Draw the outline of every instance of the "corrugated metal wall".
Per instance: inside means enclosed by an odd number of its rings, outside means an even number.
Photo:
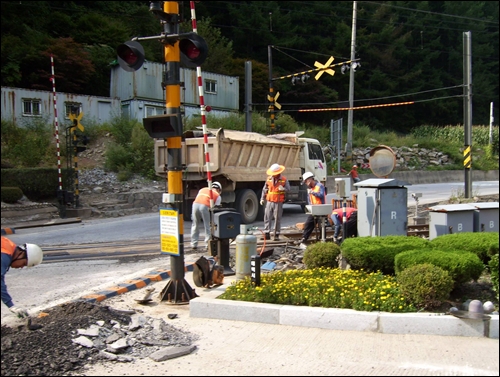
[[[54,123],[53,93],[50,91],[34,90],[19,88],[5,87],[1,87],[1,107],[2,119],[16,122],[18,125],[22,126],[24,122],[37,118],[42,119],[47,122]],[[62,124],[69,122],[69,118],[65,117],[65,103],[76,103],[80,104],[84,115],[81,121],[82,125],[87,121],[101,123],[109,121],[115,116],[119,115],[120,104],[120,100],[115,98],[72,94],[68,93],[56,92],[58,123]],[[40,115],[23,115],[23,100],[30,99],[40,102]]]

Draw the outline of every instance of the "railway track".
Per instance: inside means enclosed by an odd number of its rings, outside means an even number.
[[[116,258],[166,256],[170,255],[161,253],[159,241],[143,240],[135,240],[137,241],[94,243],[44,247],[44,263],[78,260]],[[291,246],[302,237],[302,231],[289,231],[284,233],[279,241],[266,240],[265,243],[258,234],[257,237],[257,246],[259,250],[263,247],[267,249],[275,247]],[[429,237],[429,225],[408,225],[408,236]],[[321,240],[321,232],[313,232],[307,243],[317,242]],[[201,250],[193,251],[187,241],[184,246],[184,254],[196,254]],[[326,240],[331,241],[335,232],[331,229],[326,229]],[[235,242],[232,242],[230,248],[235,249]]]

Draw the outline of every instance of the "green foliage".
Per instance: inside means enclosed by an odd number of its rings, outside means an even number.
[[[1,187],[1,201],[7,203],[15,203],[22,198],[24,194],[23,194],[22,190],[18,187]]]
[[[1,120],[1,155],[2,161],[7,161],[17,167],[34,167],[41,166],[45,163],[52,161],[53,165],[56,165],[56,151],[54,145],[50,144],[53,138],[52,131],[52,127],[39,118],[36,118],[26,123],[21,127],[16,125],[13,122]]]
[[[430,241],[430,246],[437,249],[443,250],[462,251],[471,252],[477,255],[482,262],[482,263],[487,264],[489,260],[490,256],[488,252],[492,246],[496,244],[496,247],[498,251],[499,237],[499,232],[463,232],[461,233],[447,234],[436,237]]]
[[[401,294],[395,277],[383,276],[380,272],[370,273],[360,270],[341,270],[337,268],[313,268],[315,269],[279,271],[261,275],[261,285],[256,287],[249,277],[238,281],[231,284],[219,298],[221,299],[269,303],[285,305],[318,306],[328,308],[344,308],[364,311],[405,312],[414,312],[415,308],[411,303],[407,303],[405,299]]]
[[[493,255],[490,260],[488,264],[491,276],[492,288],[496,293],[496,298],[498,302],[499,298],[499,255],[497,251],[497,254]]]
[[[19,169],[14,168],[10,169],[1,169],[1,181],[3,185],[13,187],[19,187],[27,198],[34,201],[42,199],[56,198],[56,195],[58,187],[58,170],[55,168],[27,168]],[[71,176],[71,169],[62,169],[63,176]]]
[[[400,273],[409,267],[420,264],[429,263],[439,267],[449,272],[456,286],[468,282],[472,280],[477,281],[484,270],[484,266],[478,256],[469,252],[445,250],[433,249],[428,249],[424,250],[411,250],[400,253],[396,256],[394,262],[396,274]]]
[[[414,265],[397,274],[396,278],[399,285],[401,294],[416,307],[420,309],[428,309],[440,306],[444,301],[448,299],[454,285],[453,280],[448,272],[439,267],[426,263]]]
[[[380,237],[361,237],[349,238],[344,241],[341,246],[342,254],[353,269],[363,269],[369,271],[380,271],[385,274],[395,274],[394,263],[396,255],[407,250],[412,250],[417,249],[424,250],[429,248],[429,241],[418,237],[396,236],[384,236]]]
[[[155,179],[154,166],[154,140],[147,133],[142,124],[125,119],[115,119],[111,126],[115,141],[108,146],[106,154],[105,168],[118,173],[118,179],[121,181],[126,181],[135,173],[147,178]]]
[[[303,262],[309,269],[322,267],[329,268],[333,268],[338,267],[338,263],[337,259],[340,254],[340,248],[337,244],[330,242],[319,242],[308,246],[304,254]]]

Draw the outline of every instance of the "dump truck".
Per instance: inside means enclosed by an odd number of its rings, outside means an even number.
[[[260,204],[261,193],[267,178],[266,171],[274,162],[285,166],[284,176],[289,180],[291,188],[286,197],[285,203],[301,205],[303,211],[307,202],[307,189],[302,181],[302,174],[307,171],[313,172],[317,180],[326,185],[327,169],[321,144],[318,140],[310,138],[302,138],[303,132],[263,135],[259,133],[224,129],[206,129],[209,163],[207,167],[205,139],[202,130],[190,130],[183,133],[181,149],[181,162],[183,170],[183,208],[184,220],[191,221],[192,204],[199,190],[207,185],[207,168],[211,171],[212,181],[219,181],[223,187],[221,196],[222,206],[234,209],[241,214],[241,223],[248,224],[263,219],[264,209]],[[168,165],[167,141],[162,139],[155,139],[155,173],[163,178],[167,177]]]

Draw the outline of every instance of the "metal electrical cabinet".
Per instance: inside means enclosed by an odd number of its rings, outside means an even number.
[[[474,216],[475,208],[468,204],[452,204],[448,205],[438,205],[429,208],[429,241],[441,235],[465,232],[473,232]]]
[[[474,215],[474,222],[473,226],[474,232],[499,232],[499,202],[484,202],[482,203],[469,203],[469,205],[475,208]]]
[[[369,179],[354,184],[358,189],[357,201],[358,215],[358,237],[371,236],[402,235],[407,235],[408,200],[407,195],[408,195],[406,186],[412,184],[393,179]]]

